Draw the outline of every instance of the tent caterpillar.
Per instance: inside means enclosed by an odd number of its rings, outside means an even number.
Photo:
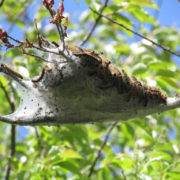
[[[19,73],[10,67],[9,65],[5,64],[1,64],[1,67],[2,71],[8,74],[8,73],[12,74],[17,77],[21,79],[23,79],[23,76]]]

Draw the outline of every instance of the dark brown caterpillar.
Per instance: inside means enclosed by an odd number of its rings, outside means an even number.
[[[4,72],[8,74],[8,73],[12,74],[17,77],[21,79],[23,79],[23,76],[19,73],[6,64],[1,64],[0,67],[0,69]]]
[[[41,71],[39,76],[35,79],[36,78],[32,79],[32,82],[36,83],[42,80],[44,76],[44,75],[46,72],[50,72],[51,70],[51,68],[50,67],[46,65],[46,66],[43,67]]]
[[[69,50],[73,53],[72,54],[78,57],[82,60],[82,64],[86,69],[89,74],[89,72],[93,73],[103,80],[104,83],[110,84],[112,83],[117,89],[117,91],[121,94],[125,94],[126,92],[127,97],[127,101],[129,101],[133,98],[137,98],[142,102],[144,106],[147,106],[149,100],[157,101],[157,102],[161,103],[166,104],[167,100],[167,95],[164,93],[158,88],[149,86],[143,83],[135,77],[133,76],[129,76],[124,70],[119,68],[116,66],[111,64],[111,61],[100,56],[101,54],[94,51],[95,50],[88,49],[84,49],[77,47],[72,47],[68,46]]]

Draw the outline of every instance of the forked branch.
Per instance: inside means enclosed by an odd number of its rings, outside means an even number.
[[[105,0],[104,4],[101,8],[100,11],[100,13],[93,24],[89,31],[80,44],[80,46],[83,46],[88,40],[91,36],[96,27],[102,16],[100,15],[102,14],[104,10],[107,6],[109,0]]]

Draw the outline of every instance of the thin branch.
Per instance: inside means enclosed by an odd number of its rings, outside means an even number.
[[[4,180],[8,180],[10,175],[11,169],[11,159],[14,155],[15,153],[16,139],[16,126],[15,125],[11,125],[11,148],[9,157],[9,161],[6,167],[5,171],[5,175]]]
[[[180,57],[180,53],[172,51],[172,50],[166,47],[165,47],[162,45],[154,41],[139,33],[133,30],[132,30],[124,25],[115,21],[112,19],[108,17],[103,15],[96,11],[91,8],[90,8],[93,12],[100,15],[104,18],[113,23],[116,24],[125,29],[128,31],[129,31],[142,38],[145,39],[155,45],[166,51],[179,57]]]
[[[20,119],[16,120],[12,119],[12,116],[8,115],[6,116],[0,116],[0,121],[3,122],[14,125],[32,126],[34,126],[39,125],[37,126],[43,125],[47,125],[48,123],[48,127],[50,125],[56,126],[60,124],[60,123],[57,122],[57,119],[56,119],[49,117],[45,118],[43,117],[39,118],[35,121],[34,121],[30,119],[28,121],[23,119]]]
[[[14,109],[14,104],[12,103],[10,98],[8,92],[0,80],[0,87],[2,90],[10,106],[11,110]]]
[[[60,23],[58,23],[57,25],[56,23],[56,27],[57,29],[59,34],[60,40],[63,44],[63,49],[64,51],[65,45],[64,36],[62,27]],[[54,17],[54,16],[53,12],[48,3],[47,0],[44,0],[45,3],[46,1],[46,7],[48,10],[52,18]]]
[[[69,57],[66,55],[65,56],[64,50],[60,50],[59,48],[57,49],[51,49],[43,47],[39,47],[39,46],[33,44],[32,47],[29,48],[34,48],[39,50],[43,52],[46,52],[62,56],[63,57],[70,63],[74,61]],[[51,62],[41,57],[40,56],[25,52],[26,53],[22,52],[25,54],[36,57],[37,58],[41,59],[46,62],[50,63],[54,63],[55,62]]]
[[[15,153],[16,141],[16,127],[15,125],[11,125],[11,141],[9,159],[7,165],[5,169],[5,175],[4,180],[8,180],[10,175],[11,169],[11,160]],[[8,97],[10,96],[6,96],[7,99],[11,108],[11,113],[14,112],[15,108],[15,97],[14,93],[13,88],[10,81],[8,81],[10,94],[12,96]],[[6,95],[7,93],[6,91],[6,93],[4,92]]]
[[[16,126],[15,125],[11,125],[11,148],[9,157],[9,161],[6,167],[5,171],[5,175],[4,180],[8,180],[10,175],[11,169],[11,164],[10,166],[11,162],[11,158],[14,156],[15,152],[16,140]]]
[[[92,173],[93,175],[94,168],[101,155],[101,153],[108,140],[109,136],[113,129],[117,124],[117,122],[113,122],[107,132],[104,140],[99,150],[98,151],[97,155],[93,163],[90,168],[90,170],[88,176],[89,177],[91,177]]]
[[[22,41],[20,41],[7,34],[6,37],[9,38],[14,41],[18,43],[18,45],[16,45],[16,46],[10,43],[9,42],[5,44],[5,47],[10,48],[8,47],[15,48],[21,48],[23,49],[23,53],[40,59],[46,62],[50,63],[54,63],[55,62],[51,62],[37,55],[33,54],[30,53],[25,51],[25,49],[30,48],[36,49],[41,51],[44,52],[51,53],[57,55],[59,55],[65,58],[69,63],[73,62],[72,58],[66,55],[64,51],[66,50],[66,51],[69,56],[69,50],[66,48],[65,50],[64,43],[62,47],[54,48],[53,49],[51,48],[43,47],[36,44],[35,44],[27,39],[26,38],[26,42]],[[43,41],[50,46],[54,44],[52,43],[51,43],[43,38],[42,39]],[[0,69],[2,72],[2,68],[0,68]]]
[[[32,48],[40,50],[40,51],[54,54],[63,56],[67,61],[72,62],[72,59],[65,55],[64,50],[64,43],[61,51],[59,48],[53,49],[42,47],[39,46],[31,42],[27,39],[26,38],[26,42],[20,41],[7,34],[7,37],[16,42],[20,44],[16,46],[15,46],[11,44],[9,44],[13,47],[11,48],[19,48],[23,46],[24,45],[26,45],[25,49],[26,48]],[[42,60],[48,62],[45,59],[33,54],[28,53],[24,51],[23,53],[28,55],[36,57],[42,59]],[[48,45],[53,44],[47,41],[45,42],[47,43],[47,42],[50,44]],[[68,49],[67,52],[68,53],[69,53]],[[43,39],[42,39],[43,41],[45,40]],[[5,45],[7,48],[6,44]],[[28,43],[30,44],[27,44]]]
[[[18,40],[9,35],[7,35],[7,37],[16,42],[20,44],[25,44],[25,42],[21,41]]]
[[[51,49],[43,47],[39,47],[38,45],[33,44],[32,47],[28,47],[30,48],[34,48],[39,50],[43,52],[53,53],[54,54],[59,55],[59,51],[55,50],[56,49]]]
[[[102,16],[101,15],[106,7],[107,7],[108,1],[109,0],[105,0],[105,2],[101,9],[100,10],[99,14],[97,18],[89,31],[80,44],[80,46],[83,46],[88,40],[91,36],[96,27]]]
[[[34,57],[40,59],[45,62],[52,63],[54,62],[51,62],[40,56],[27,52],[23,51],[23,54],[27,54],[26,55]]]
[[[74,118],[74,116],[69,116],[68,120],[67,122],[67,118],[62,118],[64,117],[59,116],[57,121],[57,115],[51,116],[52,117],[42,114],[39,115],[41,116],[37,116],[33,114],[24,114],[24,110],[19,112],[15,114],[17,115],[12,114],[4,116],[0,116],[0,121],[5,122],[10,124],[23,125],[29,126],[42,125],[56,125],[69,124],[86,123],[99,122],[103,122],[102,120],[96,119],[89,119],[83,118],[83,120]],[[111,117],[112,121],[125,121],[139,117],[143,117],[151,114],[164,112],[165,111],[173,109],[178,108],[180,107],[180,97],[174,97],[172,98],[168,98],[167,100],[167,104],[158,104],[156,105],[152,104],[147,107],[149,108],[142,108],[142,106],[137,102],[136,101],[132,108],[131,104],[135,102],[134,101],[130,103],[130,105],[126,107],[128,108],[123,109],[123,112],[118,112],[118,109]],[[34,85],[35,84],[30,81],[26,81],[30,83],[29,87],[30,91],[30,94],[34,93],[31,91],[36,91],[36,89],[33,89]],[[71,107],[68,107],[68,110],[64,109],[63,113],[69,113],[69,109],[72,113]],[[123,102],[121,98],[120,100],[118,95],[117,99],[119,103],[120,101],[124,106],[124,100]],[[59,101],[55,101],[54,104],[58,103],[57,106],[59,106]],[[113,95],[113,100],[116,105],[117,100],[116,102]],[[38,102],[42,103],[42,98]],[[51,106],[52,108],[52,113],[54,109],[53,107],[55,106]],[[110,116],[109,118],[104,119],[109,121]],[[26,101],[24,105],[22,106],[26,106]],[[59,97],[59,94],[57,94],[57,97]],[[38,109],[36,108],[38,113],[39,113]],[[73,87],[73,83],[74,79],[72,82]],[[105,116],[102,117],[105,118]],[[62,91],[57,91],[60,92]]]
[[[40,146],[42,150],[43,146],[41,142],[41,137],[40,139],[38,128],[36,127],[34,127],[36,137],[38,144],[39,148]]]
[[[121,173],[123,177],[123,180],[126,180],[127,179],[125,175],[123,170],[121,170]]]
[[[0,2],[0,6],[1,8],[4,2],[4,0],[1,0]]]

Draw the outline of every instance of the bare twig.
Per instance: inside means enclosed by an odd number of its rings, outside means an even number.
[[[155,45],[166,51],[179,57],[180,57],[180,53],[172,51],[172,50],[166,47],[165,47],[162,45],[154,41],[139,33],[133,30],[132,30],[124,25],[115,21],[112,19],[108,17],[103,15],[96,11],[91,8],[90,9],[97,14],[101,15],[102,17],[113,23],[118,25],[123,28],[142,38],[145,39]]]
[[[39,134],[38,128],[36,127],[34,127],[35,131],[36,139],[37,137],[38,146],[42,148],[43,148]]]
[[[69,61],[70,64],[73,60],[69,57],[66,55],[65,56],[64,50],[55,49],[51,49],[43,47],[40,47],[34,44],[33,43],[32,47],[29,48],[34,48],[40,50],[40,51],[54,54],[59,55],[63,57],[68,61]],[[45,59],[33,54],[25,52],[24,54],[25,54],[39,58],[46,62],[50,63],[54,63],[55,62],[51,62],[47,60],[45,60]]]
[[[6,37],[7,37],[14,41],[18,43],[18,45],[16,45],[16,46],[10,43],[6,43],[5,46],[8,47],[10,46],[12,48],[21,48],[23,49],[23,53],[40,59],[46,62],[51,63],[47,60],[37,55],[33,54],[30,53],[25,51],[25,49],[30,48],[32,48],[40,50],[40,51],[54,54],[59,55],[63,57],[68,61],[71,63],[72,61],[72,59],[66,55],[65,56],[64,50],[64,46],[61,51],[59,48],[50,49],[52,48],[43,47],[36,44],[35,44],[27,39],[26,38],[26,42],[22,41],[20,41],[7,34]],[[51,43],[43,38],[42,39],[43,43],[44,42],[50,46],[53,43]],[[68,49],[66,49],[68,54],[69,54],[69,53]],[[53,63],[55,62],[51,62]]]
[[[34,57],[40,59],[45,62],[51,63],[53,63],[40,56],[27,52],[23,51],[23,54],[27,54],[26,55]]]
[[[121,170],[121,175],[122,173],[123,180],[126,180],[127,179],[125,175],[123,170]]]
[[[59,55],[59,51],[47,48],[43,47],[39,47],[38,45],[33,44],[32,47],[29,48],[34,48],[39,50],[43,52],[52,53],[58,55]]]
[[[11,165],[11,159],[14,155],[15,153],[16,139],[16,126],[15,125],[11,125],[11,149],[9,157],[9,161],[6,167],[5,171],[5,175],[4,180],[8,180],[10,175],[11,167],[10,163]]]
[[[14,108],[14,104],[12,103],[10,98],[8,92],[0,80],[0,88],[2,89],[5,96],[10,106],[11,110],[15,109]]]
[[[11,143],[10,148],[11,146],[9,157],[9,162],[8,162],[6,167],[5,170],[5,175],[4,180],[8,180],[10,175],[11,169],[11,160],[15,153],[16,141],[16,127],[15,125],[11,125]],[[14,92],[10,81],[8,81],[10,93],[11,96],[9,97],[8,93],[4,87],[3,88],[2,82],[0,85],[3,90],[6,97],[8,101],[11,108],[11,113],[14,112],[15,108],[15,101]]]
[[[105,0],[105,2],[101,9],[100,10],[99,15],[92,26],[89,31],[80,44],[80,46],[83,46],[88,40],[91,36],[97,25],[102,16],[101,15],[106,7],[107,7],[108,1],[109,0]]]
[[[113,129],[117,124],[117,122],[113,122],[107,132],[104,140],[99,150],[98,151],[97,155],[93,163],[90,168],[90,170],[88,176],[88,177],[92,177],[91,176],[94,170],[94,168],[97,162],[101,155],[102,150],[106,144],[108,140],[109,136]]]
[[[7,37],[16,42],[20,44],[25,44],[25,42],[21,41],[18,40],[9,35],[7,35]]]
[[[0,6],[1,8],[4,2],[4,0],[1,0],[0,2]]]

